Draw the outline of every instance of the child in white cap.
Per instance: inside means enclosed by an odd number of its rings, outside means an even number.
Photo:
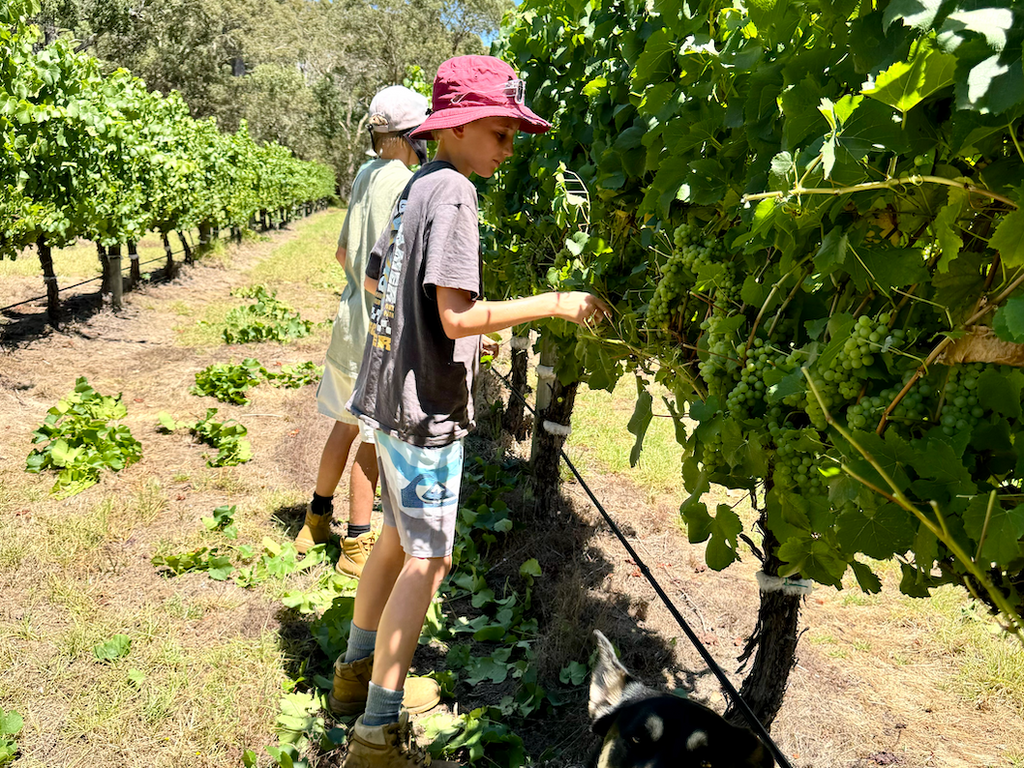
[[[413,174],[409,167],[426,161],[425,140],[409,138],[409,133],[423,122],[428,112],[428,99],[403,86],[391,86],[378,92],[371,102],[367,122],[376,159],[364,165],[354,180],[347,213],[339,238],[336,257],[345,272],[346,279],[326,356],[324,374],[317,391],[318,412],[336,420],[321,455],[315,491],[294,545],[302,553],[328,540],[333,512],[333,497],[353,445],[361,437],[351,472],[348,528],[341,541],[342,552],[336,567],[338,571],[359,578],[375,538],[369,523],[379,474],[372,431],[345,409],[362,360],[372,296],[363,289],[363,276],[371,248],[387,225],[396,200]]]

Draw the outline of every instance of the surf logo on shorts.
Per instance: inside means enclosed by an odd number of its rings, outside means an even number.
[[[457,499],[457,495],[453,493],[445,486],[429,475],[422,473],[416,477],[405,487],[401,491],[401,502],[404,508],[442,507]],[[421,482],[434,479],[433,483],[423,491],[419,491]]]
[[[405,510],[446,507],[458,502],[458,490],[461,484],[462,460],[461,444],[452,447],[442,458],[438,456],[438,449],[423,449],[405,444],[386,435],[378,439],[378,449],[386,451],[388,463],[394,468],[401,491],[400,503]],[[415,458],[418,454],[425,461],[419,462]]]

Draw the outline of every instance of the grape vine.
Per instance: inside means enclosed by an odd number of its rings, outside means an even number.
[[[984,15],[959,0],[920,5],[900,0],[822,4],[643,3],[638,0],[525,0],[497,47],[533,85],[532,107],[556,123],[553,132],[529,140],[507,161],[488,189],[488,213],[512,242],[529,239],[532,223],[552,217],[555,178],[561,169],[575,169],[590,192],[589,227],[570,227],[558,278],[600,293],[616,307],[613,329],[599,334],[582,328],[560,375],[586,377],[592,387],[610,388],[626,370],[639,376],[641,390],[664,386],[684,452],[683,482],[690,495],[680,511],[694,541],[708,541],[708,564],[722,569],[741,555],[734,512],[709,510],[702,498],[712,482],[753,491],[760,516],[755,526],[770,544],[759,554],[772,572],[840,587],[848,577],[870,592],[881,587],[866,558],[899,560],[904,591],[921,596],[940,583],[959,583],[988,602],[1019,632],[1024,601],[1024,420],[1022,414],[1024,319],[1024,193],[1024,88],[1020,64],[1024,17],[1010,0],[994,0]],[[512,250],[492,249],[486,258],[497,272],[530,271]],[[532,276],[535,286],[552,273],[548,265]],[[649,392],[637,408],[650,411]]]

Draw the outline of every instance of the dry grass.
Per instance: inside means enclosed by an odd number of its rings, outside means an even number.
[[[269,765],[263,746],[278,741],[272,729],[284,683],[294,677],[295,636],[282,630],[280,596],[289,589],[306,588],[327,568],[263,582],[248,590],[198,574],[168,578],[149,564],[153,554],[181,552],[199,546],[237,544],[206,530],[199,519],[221,504],[236,504],[239,541],[259,549],[262,538],[288,541],[298,524],[292,511],[308,494],[308,477],[276,459],[302,428],[309,454],[292,460],[314,464],[328,425],[315,417],[311,387],[299,392],[260,387],[249,406],[232,406],[187,394],[196,372],[210,363],[251,356],[286,364],[312,359],[312,343],[301,349],[271,345],[227,348],[210,333],[197,344],[177,328],[196,327],[196,319],[215,316],[217,304],[230,305],[230,287],[256,282],[251,271],[284,245],[314,234],[305,247],[319,249],[324,238],[315,233],[337,232],[342,217],[336,212],[295,224],[295,231],[229,249],[186,270],[175,284],[152,286],[126,295],[127,306],[119,316],[101,312],[67,333],[21,342],[7,354],[18,379],[0,374],[0,458],[0,702],[25,716],[17,766],[93,766],[97,765],[214,766],[239,765],[243,749],[252,749]],[[103,394],[122,392],[129,413],[124,422],[143,446],[143,460],[69,500],[53,501],[47,494],[53,479],[22,472],[31,431],[82,374]],[[209,449],[193,445],[185,434],[158,435],[155,415],[165,409],[181,419],[202,415],[208,406],[220,408],[219,418],[234,418],[247,425],[257,455],[247,466],[213,469],[204,464]],[[322,319],[333,316],[339,285],[303,291],[303,309]],[[117,633],[132,639],[129,655],[112,661],[98,661],[92,649]],[[288,286],[262,274],[259,281],[284,291]],[[321,255],[332,264],[333,246]]]

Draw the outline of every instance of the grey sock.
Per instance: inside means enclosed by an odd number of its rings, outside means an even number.
[[[351,625],[349,639],[345,655],[345,663],[351,663],[365,658],[371,655],[374,650],[377,632],[361,629],[353,623]]]
[[[404,694],[403,690],[393,691],[376,685],[370,681],[366,709],[361,720],[365,726],[372,727],[398,722]]]

